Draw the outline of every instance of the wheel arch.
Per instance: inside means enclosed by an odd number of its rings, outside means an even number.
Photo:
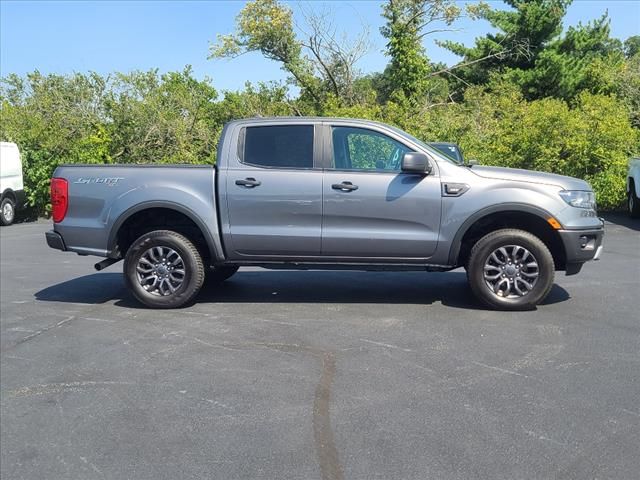
[[[180,204],[167,201],[147,201],[135,205],[129,208],[121,214],[113,224],[108,237],[108,251],[113,258],[122,258],[127,250],[122,251],[123,245],[119,245],[119,241],[122,239],[123,229],[134,220],[146,214],[165,212],[172,218],[177,218],[176,214],[187,219],[195,226],[202,237],[206,251],[210,258],[210,262],[214,263],[222,257],[218,251],[212,234],[204,221],[194,212],[190,209]],[[163,223],[155,226],[171,229],[172,223]]]
[[[533,205],[517,203],[505,203],[484,208],[474,213],[460,226],[453,239],[448,258],[449,264],[458,266],[465,265],[472,246],[478,239],[490,232],[503,228],[518,228],[533,234],[542,240],[551,252],[557,269],[562,271],[566,266],[566,255],[563,243],[557,231],[548,222],[548,218],[556,218],[544,209]]]
[[[6,198],[10,198],[15,204],[17,200],[17,198],[15,192],[10,188],[6,188],[2,193],[0,198],[0,202]]]

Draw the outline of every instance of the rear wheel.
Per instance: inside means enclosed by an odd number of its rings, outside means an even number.
[[[156,308],[178,308],[190,302],[198,293],[203,283],[205,274],[201,256],[197,249],[191,241],[182,235],[168,230],[158,230],[144,234],[133,243],[127,252],[124,263],[125,278],[127,285],[137,300],[149,307]]]
[[[628,194],[628,212],[631,218],[640,218],[640,199],[636,196],[635,191],[635,185],[632,183],[630,186]]]
[[[537,237],[525,231],[513,229],[504,229],[490,233],[478,241],[473,247],[469,258],[467,274],[471,289],[478,298],[490,307],[501,310],[525,310],[532,309],[546,297],[553,284],[555,269],[553,258],[545,244]]]
[[[7,226],[12,224],[15,218],[15,204],[12,199],[7,197],[8,198],[4,198],[0,204],[0,225]]]

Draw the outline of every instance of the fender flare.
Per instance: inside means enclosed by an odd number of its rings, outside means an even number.
[[[213,263],[223,258],[218,251],[212,234],[204,221],[194,212],[190,209],[180,204],[168,201],[153,200],[139,203],[129,208],[122,213],[113,224],[108,239],[107,250],[111,256],[115,255],[115,251],[117,235],[123,224],[133,215],[142,211],[154,208],[163,208],[173,210],[183,214],[189,218],[201,230],[212,258]]]
[[[479,220],[492,214],[503,212],[521,212],[535,215],[546,222],[549,217],[556,218],[547,211],[539,207],[523,203],[503,203],[495,205],[489,206],[477,211],[468,217],[459,228],[454,236],[449,250],[448,263],[451,265],[457,265],[458,258],[464,236],[471,227]]]
[[[14,191],[10,188],[7,188],[1,193],[0,200],[4,200],[7,197],[13,197],[14,201],[18,200],[17,199],[17,197]]]

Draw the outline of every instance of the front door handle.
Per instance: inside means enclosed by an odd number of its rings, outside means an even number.
[[[255,178],[249,177],[250,178],[240,179],[235,181],[235,184],[239,186],[243,186],[249,188],[253,188],[261,185],[261,182],[256,180]]]
[[[346,181],[339,184],[333,184],[331,189],[344,191],[346,192],[350,191],[354,191],[358,189],[358,185],[354,185],[350,182]]]

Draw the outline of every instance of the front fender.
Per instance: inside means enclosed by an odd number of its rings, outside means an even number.
[[[502,212],[521,212],[535,215],[545,221],[552,216],[547,210],[537,206],[523,203],[507,202],[504,203],[491,205],[483,208],[475,212],[467,218],[457,230],[453,237],[450,246],[448,258],[448,264],[452,265],[456,265],[464,236],[471,227],[479,220],[491,214]]]

